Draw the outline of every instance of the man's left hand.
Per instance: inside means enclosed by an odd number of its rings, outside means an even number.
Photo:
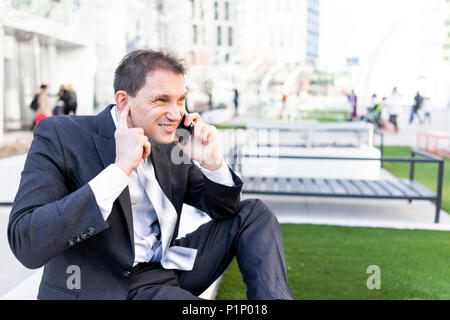
[[[222,155],[217,135],[217,130],[214,126],[204,123],[202,119],[198,113],[186,114],[185,121],[184,125],[189,126],[191,122],[193,122],[194,128],[192,135],[188,142],[184,145],[180,144],[177,140],[175,142],[180,146],[184,153],[188,155],[193,160],[198,161],[203,168],[212,171],[218,170],[222,164]]]

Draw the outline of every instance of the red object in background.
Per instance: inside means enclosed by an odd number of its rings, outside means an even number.
[[[35,119],[36,125],[37,125],[39,121],[47,117],[44,113],[37,113],[35,117]]]
[[[282,102],[286,102],[287,97],[285,96],[287,95],[283,95],[282,98]]]
[[[448,132],[436,131],[420,131],[417,136],[417,144],[419,148],[423,150],[437,155],[443,157],[450,157],[450,138]],[[447,149],[442,148],[442,142],[439,149],[440,141],[447,140],[447,145],[448,145]]]

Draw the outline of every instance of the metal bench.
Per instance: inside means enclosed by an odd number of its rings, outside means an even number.
[[[439,216],[441,208],[444,159],[417,149],[412,149],[410,157],[395,157],[365,158],[333,157],[299,156],[278,155],[279,159],[352,160],[377,160],[382,162],[410,162],[410,172],[409,179],[396,178],[392,179],[368,180],[344,179],[325,179],[286,177],[242,176],[244,184],[242,192],[246,194],[255,194],[299,196],[354,198],[393,199],[418,200],[424,200],[435,201],[436,206],[434,223],[439,223]],[[414,173],[415,163],[438,163],[437,192],[433,191],[414,180]],[[270,158],[274,156],[263,154],[244,154],[239,147],[234,148],[235,155],[234,168],[242,175],[242,158]]]

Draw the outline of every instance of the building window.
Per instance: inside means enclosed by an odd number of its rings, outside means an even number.
[[[214,19],[217,20],[218,20],[219,14],[218,10],[219,12],[219,8],[218,3],[216,0],[214,3]]]
[[[231,26],[229,27],[228,28],[228,45],[231,46],[233,45],[233,31]]]
[[[220,46],[221,46],[222,42],[221,35],[221,26],[217,26],[217,45]]]
[[[198,30],[197,25],[194,24],[193,27],[193,43],[196,44],[198,43]]]
[[[225,1],[224,6],[225,4],[225,20],[227,20],[227,22],[230,18],[230,10],[229,10],[230,8],[229,1]]]

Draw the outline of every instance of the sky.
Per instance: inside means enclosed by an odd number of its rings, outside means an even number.
[[[355,80],[355,88],[367,96],[374,92],[383,95],[388,94],[393,86],[398,86],[405,94],[410,95],[417,90],[421,90],[427,94],[437,96],[442,94],[443,89],[436,88],[442,84],[442,67],[439,63],[445,32],[443,25],[443,0],[320,0],[320,22],[321,26],[319,48],[320,68],[329,71],[341,71],[346,68],[346,57],[358,57],[360,62],[360,73]]]
[[[366,55],[368,51],[374,47],[374,43],[378,41],[388,29],[396,23],[407,21],[413,7],[411,4],[419,2],[421,0],[321,0],[321,16],[320,53],[321,59],[326,65],[335,66],[347,56],[357,56]]]

